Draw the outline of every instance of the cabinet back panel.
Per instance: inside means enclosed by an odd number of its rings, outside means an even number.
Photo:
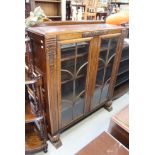
[[[58,3],[42,2],[36,2],[36,7],[40,6],[44,11],[45,15],[48,16],[60,16],[60,4]]]

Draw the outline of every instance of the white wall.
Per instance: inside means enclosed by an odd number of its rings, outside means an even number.
[[[66,0],[61,0],[61,12],[63,22],[65,19],[66,21]]]

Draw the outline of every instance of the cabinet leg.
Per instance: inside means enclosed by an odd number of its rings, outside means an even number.
[[[112,109],[112,100],[107,101],[104,105],[104,107],[107,111],[111,112],[109,111],[112,111],[113,107]]]
[[[59,148],[62,144],[62,143],[60,139],[60,135],[59,134],[52,136],[49,134],[48,135],[49,139],[51,142],[55,147],[55,148]]]
[[[48,152],[48,151],[47,147],[48,148],[47,146],[43,148],[45,149],[43,150],[45,154],[46,153]]]

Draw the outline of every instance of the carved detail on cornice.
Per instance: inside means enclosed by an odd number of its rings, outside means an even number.
[[[97,30],[99,31],[86,32],[85,31],[82,35],[83,38],[89,37],[92,37],[102,35],[108,34],[108,30]]]

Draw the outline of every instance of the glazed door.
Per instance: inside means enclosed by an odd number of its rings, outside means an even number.
[[[115,67],[113,64],[115,59],[116,53],[118,49],[119,42],[121,34],[122,33],[118,33],[116,34],[112,34],[100,36],[100,48],[98,60],[98,64],[96,78],[95,84],[93,89],[94,89],[92,94],[93,94],[91,98],[91,106],[90,110],[96,109],[98,107],[103,105],[108,99],[108,94],[110,90],[111,78],[112,72]]]
[[[59,110],[60,121],[59,123],[61,129],[84,115],[85,107],[85,101],[87,92],[86,89],[87,77],[89,73],[87,72],[88,70],[90,51],[90,46],[92,38],[84,38],[80,39],[70,40],[64,41],[60,41],[58,44],[58,52],[60,57],[59,61],[60,75],[60,88],[59,101],[60,105]]]

